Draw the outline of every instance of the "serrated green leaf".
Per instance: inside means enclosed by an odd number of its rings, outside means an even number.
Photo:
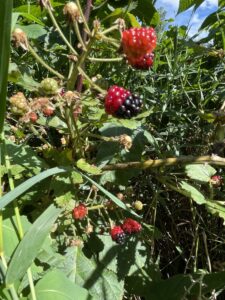
[[[59,207],[66,207],[68,205],[72,198],[73,197],[71,192],[70,191],[65,194],[55,198],[55,201]]]
[[[198,164],[195,164],[191,165],[187,165],[185,168],[186,174],[192,179],[197,180],[203,182],[209,182],[211,177],[212,176],[217,172],[214,168],[209,165],[204,164],[200,165],[202,164],[196,165]]]
[[[100,235],[98,238],[101,240],[104,246],[103,250],[99,252],[98,256],[101,263],[105,265],[106,268],[118,274],[119,277],[124,279],[126,276],[130,276],[139,269],[143,268],[146,262],[147,257],[146,246],[140,241],[131,241],[133,242],[128,241],[121,246],[115,244],[110,235]],[[107,257],[110,253],[110,259]]]
[[[141,126],[141,122],[133,119],[128,120],[124,119],[120,119],[122,120],[117,120],[117,122],[118,124],[130,129],[136,129]]]
[[[200,205],[204,204],[208,203],[207,202],[203,194],[199,192],[196,188],[183,181],[182,180],[181,187],[186,193],[187,191],[187,196],[188,196],[192,199],[198,204]]]
[[[76,164],[79,169],[81,169],[81,170],[94,175],[98,175],[102,173],[101,169],[98,168],[98,167],[91,165],[88,163],[87,163],[85,159],[82,159],[78,160]]]
[[[79,184],[83,183],[83,179],[81,175],[82,174],[77,173],[79,172],[73,171],[72,170],[71,175],[73,182],[73,184]]]
[[[33,24],[25,26],[21,25],[18,25],[17,28],[19,28],[24,31],[29,39],[37,39],[42,36],[47,34],[47,30],[42,26],[38,24]]]
[[[129,13],[126,14],[126,19],[128,19],[130,24],[131,24],[132,27],[140,27],[141,26],[136,18],[133,14]]]
[[[35,288],[35,292],[38,300],[48,299],[49,300],[89,300],[93,299],[90,295],[87,290],[70,281],[65,275],[65,274],[58,270],[54,270],[50,272],[49,272],[36,284]],[[33,300],[33,298],[30,294],[29,299]]]
[[[23,12],[21,12],[20,15],[24,17],[26,19],[34,22],[42,26],[43,27],[46,25],[40,20],[36,17],[35,16],[35,15],[29,13]]]
[[[43,244],[52,226],[59,215],[62,209],[56,208],[53,204],[47,209],[42,214],[31,226],[19,244],[14,253],[11,260],[7,271],[5,280],[8,285],[12,284],[23,277],[27,270],[31,265],[37,255]]]
[[[178,13],[184,12],[185,11],[193,6],[194,6],[195,10],[196,9],[205,1],[203,0],[180,0],[179,3]]]
[[[178,300],[188,298],[192,298],[191,299],[201,296],[202,299],[204,296],[208,299],[208,294],[214,290],[218,290],[224,288],[225,272],[217,272],[219,273],[203,274],[177,275],[170,278],[166,280],[161,280],[157,282],[153,282],[148,284],[144,286],[142,291],[144,296],[148,299],[155,300],[163,299],[170,300]]]
[[[104,268],[104,266],[100,264],[97,265],[93,259],[88,259],[83,253],[81,249],[78,249],[76,256],[75,269],[76,267],[75,277],[76,283],[86,288],[89,292],[95,299],[114,300],[121,300],[124,292],[123,287],[124,283],[123,280],[118,281],[117,275],[113,272]]]
[[[138,5],[137,7],[133,12],[140,20],[145,22],[149,25],[158,25],[158,24],[160,20],[160,16],[155,7],[153,4],[152,0],[140,0],[138,1]]]
[[[225,226],[225,206],[218,201],[213,201],[207,200],[206,207],[208,211],[212,214],[217,216],[223,219],[223,223]]]
[[[48,123],[49,126],[54,127],[59,129],[60,128],[64,129],[68,127],[67,126],[66,123],[61,120],[58,116],[54,116]]]

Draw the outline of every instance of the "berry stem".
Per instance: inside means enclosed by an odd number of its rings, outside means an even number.
[[[76,133],[77,143],[74,144],[78,144],[79,151],[82,157],[86,156],[84,154],[84,152],[82,147],[82,143],[79,131],[76,120],[75,119],[73,115],[73,108],[71,105],[70,110],[70,117],[72,121],[73,126],[74,126]]]
[[[89,76],[79,67],[78,66],[78,70],[81,75],[88,81],[93,88],[99,92],[104,95],[106,94],[106,91],[101,88],[93,82]]]
[[[79,72],[78,68],[82,66],[89,53],[91,50],[92,45],[95,39],[95,33],[90,39],[88,45],[86,47],[86,51],[83,51],[78,60],[75,64],[74,63],[72,69],[69,79],[68,77],[67,88],[69,90],[73,90],[75,85],[75,83],[77,79]]]
[[[73,23],[73,27],[78,39],[78,40],[82,46],[83,50],[86,51],[87,51],[86,47],[80,33],[79,27],[77,22],[76,19]]]
[[[117,142],[119,141],[119,137],[109,137],[98,135],[99,134],[88,133],[87,136],[95,138],[108,142]]]
[[[101,38],[102,40],[111,44],[117,48],[119,48],[120,45],[118,44],[116,39],[107,37],[103,35],[101,35]]]
[[[179,164],[189,164],[191,163],[196,164],[200,164],[207,163],[211,165],[218,165],[225,166],[225,158],[213,155],[211,156],[197,156],[199,157],[191,156],[185,156],[173,158],[169,158],[152,160],[147,160],[143,162],[133,162],[114,164],[108,165],[102,168],[104,171],[109,170],[115,170],[134,169],[147,169],[163,167],[169,166],[173,166]]]
[[[55,75],[59,78],[63,80],[64,78],[65,80],[64,76],[59,73],[52,68],[46,63],[44,61],[35,51],[29,44],[29,51],[33,56],[36,60],[38,62],[44,67],[51,73]]]
[[[101,205],[97,205],[89,207],[88,206],[88,210],[97,210],[105,207],[102,203]]]
[[[109,33],[110,32],[114,31],[114,30],[118,29],[118,25],[113,25],[113,26],[105,30],[100,33],[101,35],[105,35]]]
[[[84,15],[81,7],[80,2],[79,0],[76,0],[76,3],[79,9],[82,19],[84,23],[84,26],[88,34],[91,35],[91,31],[90,30],[86,19]]]
[[[34,126],[31,124],[29,124],[29,129],[31,129],[31,130],[35,136],[37,136],[42,142],[50,147],[51,147],[51,144],[44,138],[42,136],[38,131],[39,130],[36,130]]]
[[[59,26],[55,18],[53,13],[52,12],[51,7],[47,6],[47,10],[49,15],[51,19],[53,24],[57,30],[59,34],[65,43],[73,54],[78,55],[77,51],[74,49],[65,36]]]
[[[99,58],[89,57],[88,60],[90,60],[92,62],[119,62],[123,60],[123,59],[122,57],[114,58]]]

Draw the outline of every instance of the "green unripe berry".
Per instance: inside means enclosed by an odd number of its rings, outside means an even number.
[[[57,93],[59,89],[59,88],[58,84],[56,80],[51,78],[45,78],[47,79],[43,79],[40,84],[40,92],[43,94],[48,95],[52,95],[57,94]]]
[[[18,92],[18,93],[14,95],[9,99],[11,106],[11,112],[18,115],[23,115],[27,112],[29,108],[28,109],[28,104],[26,99],[23,93],[22,92]]]
[[[134,202],[134,208],[137,210],[142,210],[143,208],[143,203],[140,201],[138,200]]]

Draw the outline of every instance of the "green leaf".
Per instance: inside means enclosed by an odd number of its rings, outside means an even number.
[[[134,211],[127,207],[125,203],[124,203],[112,194],[105,189],[100,185],[89,177],[83,174],[81,175],[93,184],[109,198],[118,206],[120,207],[131,214],[137,217],[138,218],[142,218],[134,212]]]
[[[43,28],[44,27],[38,24],[32,24],[30,25],[25,26],[19,25],[17,27],[24,31],[29,39],[37,39],[42,36],[47,34],[47,30]]]
[[[127,128],[132,129],[136,129],[141,126],[141,122],[134,119],[130,120],[122,119],[121,120],[117,120],[117,124],[120,125],[121,125]]]
[[[76,251],[75,255],[76,259],[74,260],[72,265],[74,269],[75,278],[75,282],[80,285],[87,289],[92,296],[96,299],[113,300],[122,300],[124,291],[123,288],[123,280],[118,281],[117,275],[113,272],[105,268],[104,266],[98,263],[97,265],[93,259],[88,259],[79,247],[78,250],[70,249],[71,252],[68,252],[68,254],[73,255],[74,251]]]
[[[1,135],[3,129],[5,116],[6,106],[7,83],[10,52],[10,44],[11,22],[12,10],[13,4],[13,0],[9,0],[5,1],[1,1],[0,18],[0,105],[1,109],[0,114],[0,133]]]
[[[71,174],[72,180],[74,185],[75,184],[79,184],[83,183],[83,179],[80,173],[76,172],[77,171],[72,171]]]
[[[7,284],[12,284],[23,277],[27,270],[31,265],[37,255],[43,244],[52,226],[61,212],[61,209],[57,208],[53,205],[51,205],[42,214],[32,225],[19,244],[14,253],[10,262],[6,275],[6,280],[5,278]]]
[[[110,235],[101,235],[98,237],[104,245],[103,250],[99,252],[98,256],[101,263],[105,265],[106,268],[118,274],[119,277],[124,279],[127,276],[131,275],[139,269],[141,269],[145,266],[147,257],[147,250],[145,245],[140,241],[127,241],[123,246],[117,245],[115,243],[112,239]],[[110,260],[108,257],[110,252]]]
[[[56,202],[58,206],[63,208],[70,207],[71,200],[73,203],[73,208],[74,206],[74,201],[72,201],[72,199],[73,197],[71,192],[70,191],[68,192],[63,195],[59,196],[55,198],[55,202]]]
[[[203,0],[180,0],[179,3],[178,13],[184,12],[185,11],[190,8],[190,7],[195,6],[194,8],[196,9],[205,1]]]
[[[158,25],[158,24],[160,20],[160,16],[152,2],[152,0],[139,0],[137,8],[135,9],[133,13],[138,16],[141,20],[147,23],[147,25]]]
[[[194,187],[183,181],[182,180],[181,187],[182,189],[187,192],[187,196],[194,200],[197,204],[202,205],[202,204],[206,204],[206,200],[203,194],[202,194]]]
[[[11,217],[3,220],[3,233],[4,249],[4,253],[7,260],[8,261],[15,250],[19,242],[19,240],[17,232],[15,229],[16,224],[16,220],[15,217]],[[24,231],[26,232],[30,226],[30,224],[26,217],[25,216],[21,216],[21,221],[23,228]]]
[[[94,175],[98,175],[101,174],[101,170],[97,167],[89,164],[90,163],[87,163],[85,159],[79,159],[76,164],[79,169],[81,169],[81,170]]]
[[[209,182],[212,176],[217,172],[214,168],[209,165],[204,164],[200,165],[202,164],[196,165],[198,164],[194,164],[192,165],[187,165],[185,168],[186,174],[192,179],[197,180],[203,182]]]
[[[219,273],[203,274],[178,275],[166,280],[162,280],[158,282],[154,282],[150,283],[144,287],[142,292],[146,297],[146,299],[156,300],[163,299],[170,300],[191,299],[198,298],[203,299],[204,295],[208,300],[208,293],[212,292],[214,289],[218,291],[220,289],[224,288],[225,272],[217,272]]]
[[[126,14],[126,19],[128,19],[130,24],[131,24],[132,27],[140,27],[141,26],[136,18],[133,14],[129,13]]]
[[[20,15],[19,13],[12,13],[11,29],[11,31],[13,31],[17,22],[18,19]]]
[[[65,169],[56,167],[43,172],[29,179],[15,188],[15,189],[9,192],[2,197],[0,199],[0,209],[2,209],[3,208],[14,200],[28,190],[34,185],[39,182],[53,175],[54,175],[68,171]]]
[[[225,226],[225,206],[219,201],[212,201],[208,200],[206,204],[206,207],[208,211],[212,214],[217,216],[223,219],[224,222],[223,223]]]
[[[35,289],[37,300],[41,300],[45,299],[52,300],[89,300],[93,299],[90,295],[87,290],[70,281],[65,275],[65,274],[58,270],[54,270],[50,272],[49,272],[36,284]],[[30,295],[29,299],[33,299],[31,295]]]
[[[19,14],[28,20],[32,21],[42,26],[43,27],[46,25],[36,17],[33,15],[29,13],[23,12],[22,12]]]

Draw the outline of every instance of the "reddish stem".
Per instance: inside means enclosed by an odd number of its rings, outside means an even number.
[[[89,20],[92,7],[92,0],[87,0],[86,7],[84,15],[86,19],[87,23]],[[76,88],[77,92],[81,92],[82,91],[83,81],[83,76],[81,75],[79,75],[77,81],[77,83]],[[84,44],[87,40],[87,33],[84,29],[83,27],[82,34],[82,38],[84,42]],[[85,66],[83,64],[83,70]]]

